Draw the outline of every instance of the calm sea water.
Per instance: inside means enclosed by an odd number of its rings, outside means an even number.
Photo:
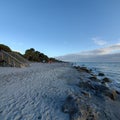
[[[93,70],[93,73],[98,74],[100,72],[106,73],[105,74],[105,76],[109,78],[115,83],[118,83],[116,84],[120,86],[120,62],[110,62],[106,63],[105,61],[105,63],[91,62],[76,62],[78,63],[74,63],[74,65],[78,65],[87,67],[88,68]]]

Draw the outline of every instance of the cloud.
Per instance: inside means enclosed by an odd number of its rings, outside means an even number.
[[[79,61],[86,62],[84,61],[89,62],[96,62],[94,61],[98,62],[98,61],[100,62],[107,61],[105,62],[110,61],[108,62],[113,61],[120,61],[120,52],[117,51],[120,51],[120,43],[119,43],[106,47],[102,48],[88,51],[83,51],[79,53],[71,54],[63,56],[58,57],[58,59],[66,61]]]
[[[105,52],[104,53],[104,54],[108,54],[114,52],[116,52],[120,50],[120,44],[118,43],[119,44],[115,44],[105,48],[100,49]]]
[[[92,39],[96,45],[102,46],[107,44],[107,42],[106,41],[101,39],[97,37],[96,37],[92,38]]]
[[[103,48],[93,50],[89,51],[84,51],[79,54],[86,55],[101,55],[108,54],[119,51],[120,49],[120,43],[116,44]]]

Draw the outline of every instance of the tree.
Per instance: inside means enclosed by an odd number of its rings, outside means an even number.
[[[7,52],[11,52],[12,50],[7,46],[3,44],[0,44],[0,50],[3,50]]]
[[[54,58],[50,58],[46,55],[38,51],[34,51],[36,50],[33,48],[29,48],[31,49],[27,49],[25,52],[24,57],[30,61],[41,62],[50,62],[48,61],[55,62],[61,62],[59,61]]]
[[[31,61],[33,61],[33,57],[35,50],[34,48],[29,48],[31,49],[26,50],[24,56],[25,58]]]
[[[33,48],[29,48],[31,49],[26,50],[24,56],[26,58],[31,61],[42,62],[44,62],[42,61],[48,62],[49,59],[47,55],[43,55],[45,54],[38,52],[40,51],[35,51],[35,49]]]

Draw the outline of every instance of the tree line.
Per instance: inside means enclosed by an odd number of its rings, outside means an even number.
[[[25,54],[23,54],[19,53],[19,54],[28,60],[34,62],[45,62],[43,63],[52,62],[62,62],[54,58],[50,58],[46,55],[45,54],[35,50],[34,48],[29,48],[31,49],[27,49],[25,52]],[[3,50],[7,52],[15,52],[11,50],[11,48],[6,45],[2,44],[0,44],[0,50]]]

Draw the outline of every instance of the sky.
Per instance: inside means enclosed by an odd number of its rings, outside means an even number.
[[[24,53],[26,49],[33,48],[51,57],[60,56],[69,54],[74,53],[84,53],[91,54],[91,52],[96,55],[96,50],[103,50],[110,47],[110,49],[101,54],[116,53],[120,52],[119,46],[120,40],[120,0],[0,0],[0,44],[4,44],[10,46],[14,50]],[[114,47],[111,48],[111,46],[116,46]]]
[[[73,62],[120,62],[120,43],[116,44],[106,47],[92,50],[79,52],[80,53],[69,54],[61,56],[56,57],[56,58],[64,61]]]

